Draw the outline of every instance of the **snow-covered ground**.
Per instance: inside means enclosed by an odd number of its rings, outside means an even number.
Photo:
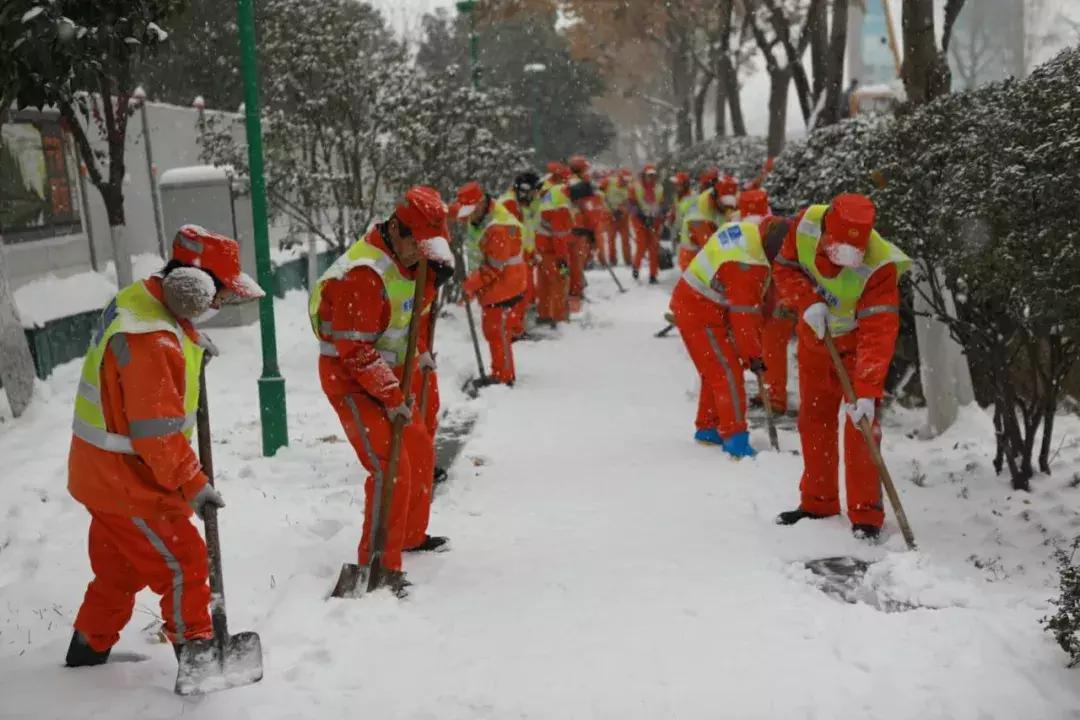
[[[118,648],[150,659],[77,671],[61,668],[72,621],[90,575],[85,548],[88,515],[65,493],[66,455],[77,362],[63,367],[38,388],[34,406],[17,422],[0,412],[0,718],[438,718],[1080,718],[1080,677],[1038,624],[1054,592],[1051,544],[1080,532],[1080,490],[1069,485],[1080,466],[1080,420],[1061,417],[1054,476],[1035,478],[1033,494],[1015,494],[993,473],[990,419],[971,408],[949,433],[929,443],[907,438],[922,422],[917,412],[893,411],[887,419],[885,449],[921,547],[908,553],[890,516],[887,542],[878,548],[858,544],[841,518],[780,529],[772,517],[796,504],[800,457],[764,451],[753,461],[735,462],[690,440],[697,382],[678,338],[655,339],[670,288],[635,286],[620,297],[603,274],[593,274],[585,322],[561,329],[557,339],[517,345],[520,384],[469,400],[458,391],[473,362],[461,311],[440,322],[438,339],[446,407],[479,414],[476,430],[435,501],[431,530],[453,537],[452,553],[406,560],[414,591],[404,603],[383,592],[357,600],[324,600],[342,562],[353,559],[362,515],[361,470],[317,384],[315,350],[301,292],[278,301],[279,354],[287,383],[291,446],[271,460],[260,457],[256,388],[259,349],[257,327],[211,333],[225,354],[209,367],[216,466],[228,506],[221,517],[231,629],[261,633],[267,676],[257,685],[189,700],[171,694],[176,665],[170,649],[149,639],[158,601],[147,592]],[[918,609],[887,614],[867,604],[845,604],[821,592],[803,562],[836,554],[874,560],[863,590],[873,597]],[[799,447],[793,431],[779,436],[785,451]],[[754,444],[767,448],[765,432],[755,429]]]

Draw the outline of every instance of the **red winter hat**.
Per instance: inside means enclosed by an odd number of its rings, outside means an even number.
[[[691,183],[691,178],[688,172],[680,171],[674,175],[674,184],[680,187],[689,187]]]
[[[739,188],[737,180],[729,174],[719,178],[714,184],[715,193],[718,205],[722,207],[736,207]]]
[[[448,209],[436,189],[425,186],[415,186],[406,192],[404,200],[395,210],[395,216],[409,231],[418,242],[437,237],[448,238],[449,232],[446,222]]]
[[[651,175],[657,175],[657,170],[655,164],[646,164],[643,168],[641,172],[642,176]]]
[[[205,270],[213,274],[220,283],[237,297],[243,299],[255,299],[263,297],[265,293],[253,278],[243,272],[241,268],[239,245],[236,240],[223,235],[211,232],[197,225],[189,224],[181,227],[175,236],[172,251],[173,260]]]
[[[569,167],[572,172],[576,174],[583,174],[589,171],[589,163],[586,157],[582,155],[574,155],[568,160]]]
[[[823,233],[823,239],[830,243],[837,243],[850,245],[865,251],[868,247],[870,235],[876,218],[876,208],[869,198],[860,194],[842,194],[835,197],[825,217]]]
[[[475,209],[485,197],[484,191],[481,185],[476,181],[472,181],[462,186],[458,191],[456,201],[453,206],[457,208],[453,215],[459,220],[463,220],[471,215]]]
[[[738,199],[738,210],[743,218],[750,216],[765,216],[769,214],[769,205],[767,193],[764,190],[755,189],[751,190],[746,190],[739,194]]]
[[[704,191],[716,184],[719,178],[719,171],[715,168],[710,168],[701,172],[698,177],[699,187]]]

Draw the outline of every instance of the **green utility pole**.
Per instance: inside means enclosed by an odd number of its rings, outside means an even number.
[[[478,36],[476,31],[475,12],[478,0],[459,0],[456,4],[456,8],[460,14],[468,16],[470,24],[469,47],[470,66],[472,82],[474,89],[479,89],[480,79],[480,70],[478,60]]]
[[[541,128],[540,122],[539,74],[546,71],[546,66],[540,63],[531,63],[524,66],[524,71],[529,81],[532,101],[531,124],[532,140],[534,151],[534,159],[540,161]]]
[[[264,456],[273,456],[278,449],[288,444],[285,392],[285,382],[279,371],[277,356],[274,311],[273,277],[270,259],[265,180],[264,176],[258,86],[256,42],[252,0],[238,0],[238,17],[244,90],[254,236],[258,282],[267,294],[259,302],[263,368],[258,384],[263,451]]]

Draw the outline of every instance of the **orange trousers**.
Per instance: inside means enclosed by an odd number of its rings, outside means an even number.
[[[482,307],[482,326],[484,337],[488,341],[491,360],[491,376],[494,381],[505,384],[514,382],[516,378],[513,352],[509,327],[511,308],[497,305]]]
[[[511,308],[509,324],[511,337],[516,338],[524,334],[526,330],[525,323],[527,311],[536,301],[536,292],[535,269],[531,264],[531,257],[526,276],[526,289],[522,299]]]
[[[635,252],[632,265],[635,270],[639,270],[646,255],[648,256],[650,277],[657,277],[659,270],[659,242],[655,233],[650,229],[638,218],[634,218],[633,223],[635,243]]]
[[[777,317],[773,315],[765,320],[761,339],[763,358],[766,368],[764,379],[769,391],[771,405],[774,412],[781,414],[787,412],[788,346],[795,329],[796,319],[787,317]]]
[[[424,426],[432,438],[436,437],[438,422],[438,415],[441,405],[439,391],[438,374],[436,369],[426,373],[426,382],[428,389],[428,401],[422,419]],[[420,410],[420,400],[422,396],[421,392],[425,381],[425,373],[418,371],[415,375],[415,380],[413,386],[413,393],[418,411]]]
[[[74,625],[94,650],[102,652],[112,647],[119,639],[120,632],[130,619],[135,605],[135,595],[147,586],[162,597],[160,605],[166,635],[173,643],[211,637],[213,633],[209,611],[208,559],[206,545],[191,519],[184,517],[142,519],[90,510],[89,555],[94,576],[88,586]]]
[[[687,313],[676,313],[676,325],[692,360],[699,374],[701,384],[697,414],[695,424],[698,430],[716,428],[722,437],[726,438],[747,430],[746,415],[746,399],[743,370],[725,324],[721,325],[703,324]]]
[[[589,252],[589,243],[587,239],[575,234],[569,244],[569,282],[568,293],[573,298],[579,298],[583,297],[586,285],[585,270]]]
[[[383,550],[382,565],[387,570],[400,570],[402,566],[402,550],[420,545],[425,539],[429,522],[434,468],[433,440],[417,411],[411,423],[405,427],[398,471],[394,485],[388,519],[386,545]],[[368,565],[375,522],[374,516],[381,493],[389,454],[392,426],[382,405],[363,393],[328,397],[360,461],[369,474],[366,480],[363,530],[358,550],[358,560],[361,565]]]
[[[566,260],[561,260],[557,254],[544,253],[541,257],[541,263],[538,270],[536,292],[537,290],[537,312],[539,320],[561,322],[569,319],[569,307],[568,303],[569,287],[569,281]]]
[[[798,423],[804,461],[804,471],[800,482],[801,508],[812,513],[825,515],[838,514],[840,510],[838,486],[838,422],[843,393],[834,367],[824,345],[812,346],[800,339],[797,349],[801,406]],[[879,476],[861,433],[844,414],[844,459],[848,514],[853,524],[865,524],[880,527],[885,519]],[[855,353],[842,353],[842,359],[849,376],[854,373]],[[875,439],[880,443],[881,429],[875,417],[873,428]]]
[[[632,259],[630,235],[630,220],[627,211],[621,211],[616,214],[616,229],[620,237],[620,241],[623,265],[632,265]],[[612,250],[612,265],[617,264],[613,245]]]

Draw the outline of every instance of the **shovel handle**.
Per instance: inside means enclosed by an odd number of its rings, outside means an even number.
[[[755,372],[757,379],[760,394],[764,409],[768,434],[771,445],[774,451],[779,451],[778,435],[773,414],[769,389],[762,372]]]
[[[870,453],[873,462],[877,468],[880,480],[888,497],[905,541],[910,549],[916,549],[916,542],[898,493],[880,451],[880,447],[874,437],[871,421],[865,417],[860,419],[858,426]],[[833,363],[848,404],[854,404],[857,399],[855,391],[827,327],[823,340]]]
[[[203,511],[204,531],[207,548],[209,569],[209,581],[211,592],[211,618],[216,642],[222,647],[227,641],[228,635],[220,541],[216,507],[210,506]],[[197,424],[199,457],[202,468],[212,486],[214,485],[214,474],[208,403],[208,395],[205,371],[209,358],[205,356],[199,375],[200,390],[196,418]]]

